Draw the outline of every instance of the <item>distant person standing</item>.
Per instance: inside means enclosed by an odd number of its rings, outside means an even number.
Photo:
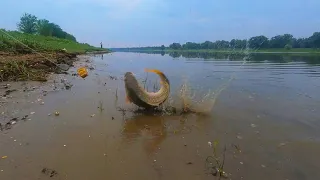
[[[103,47],[102,42],[100,43],[101,47],[102,49]]]

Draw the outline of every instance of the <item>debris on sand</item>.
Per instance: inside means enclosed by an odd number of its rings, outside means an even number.
[[[237,135],[237,139],[241,139],[239,140],[243,139],[243,137],[239,135]]]
[[[4,86],[3,84],[1,88],[6,89],[7,89],[12,85],[8,84],[5,84]]]
[[[3,125],[0,123],[0,131],[8,130],[12,128],[13,126],[14,125],[18,123],[19,119],[20,118],[16,117],[11,119],[9,121]],[[29,115],[26,115],[22,117],[21,120],[24,120],[24,122]]]
[[[20,119],[23,120],[27,120],[25,119],[29,116],[27,115],[25,115],[25,116]]]
[[[63,83],[66,90],[69,90],[73,85],[66,79],[61,79],[61,83]]]
[[[55,113],[55,116],[59,116],[60,114],[57,110]]]
[[[108,75],[110,76],[108,77],[112,80],[116,80],[119,79],[115,76]]]
[[[8,89],[10,90],[6,90],[4,95],[3,96],[5,97],[11,93],[17,91],[16,89]]]
[[[57,68],[58,66],[61,70],[65,71],[68,71],[70,67],[69,65],[65,64],[57,64]]]
[[[251,124],[252,129],[253,128],[258,127],[254,124]]]
[[[41,172],[46,175],[50,177],[54,177],[58,175],[58,174],[55,170],[47,168],[43,168]]]

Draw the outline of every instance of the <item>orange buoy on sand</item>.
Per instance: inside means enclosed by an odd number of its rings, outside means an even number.
[[[77,71],[79,75],[83,78],[87,77],[88,75],[88,73],[85,67],[82,67],[77,70]]]

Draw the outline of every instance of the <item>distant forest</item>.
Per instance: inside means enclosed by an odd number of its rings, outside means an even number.
[[[41,35],[46,36],[50,36],[59,38],[64,39],[66,39],[77,42],[75,37],[72,35],[64,31],[60,26],[45,19],[39,19],[35,16],[31,14],[25,13],[24,13],[20,19],[19,23],[17,25],[18,30],[24,33]]]
[[[286,49],[297,48],[320,48],[320,32],[314,32],[313,35],[307,38],[295,38],[290,34],[278,35],[271,38],[270,39],[262,35],[249,38],[249,40],[233,39],[231,41],[219,40],[214,42],[208,41],[202,42],[204,43],[186,42],[185,44],[175,43],[177,42],[171,44],[167,47],[163,45],[161,46],[140,47],[126,48],[112,48],[115,50],[164,50],[168,49],[177,50],[212,49],[244,49],[248,47],[254,49],[265,49],[282,48]]]

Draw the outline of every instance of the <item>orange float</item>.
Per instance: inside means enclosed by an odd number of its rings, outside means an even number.
[[[85,67],[82,67],[77,70],[77,71],[80,77],[84,78],[88,76],[88,73]]]

